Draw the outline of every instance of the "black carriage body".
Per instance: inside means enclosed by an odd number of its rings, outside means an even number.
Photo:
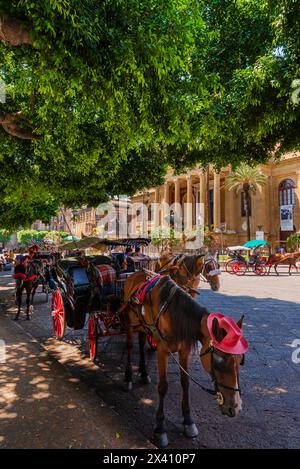
[[[70,258],[72,259],[65,259],[58,262],[58,267],[56,271],[57,273],[58,285],[61,292],[66,316],[66,322],[69,327],[75,330],[82,329],[85,323],[86,315],[88,313],[91,290],[91,286],[87,274],[86,268],[80,264],[78,260]]]

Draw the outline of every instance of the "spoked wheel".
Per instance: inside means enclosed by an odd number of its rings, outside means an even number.
[[[51,309],[52,323],[54,332],[57,339],[62,339],[64,335],[65,331],[66,323],[65,312],[62,295],[59,289],[53,291],[51,303]]]
[[[233,260],[230,260],[226,262],[225,268],[226,272],[231,274],[235,273],[233,271],[233,267],[235,263]]]
[[[151,350],[154,351],[158,350],[157,349],[157,344],[152,335],[147,335],[147,341]]]
[[[259,264],[255,267],[254,272],[256,275],[260,275],[261,276],[266,275],[267,271],[266,266],[263,264]]]
[[[239,276],[245,275],[247,268],[247,266],[243,263],[235,263],[233,266],[233,273]]]
[[[90,360],[95,361],[97,357],[98,347],[98,335],[97,320],[94,314],[90,314],[89,316],[88,323],[88,334],[89,352]]]

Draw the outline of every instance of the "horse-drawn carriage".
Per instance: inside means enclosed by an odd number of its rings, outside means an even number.
[[[201,389],[215,396],[223,414],[233,417],[240,412],[242,403],[239,376],[239,366],[244,363],[244,353],[248,350],[248,345],[242,334],[242,318],[237,322],[220,314],[211,314],[191,297],[195,290],[195,282],[203,274],[213,290],[218,291],[220,271],[216,262],[211,256],[199,254],[191,256],[171,256],[157,272],[142,270],[134,272],[126,272],[115,268],[116,264],[106,256],[84,256],[57,260],[56,266],[52,273],[56,287],[53,292],[51,305],[53,325],[56,337],[63,338],[66,325],[74,329],[82,329],[87,322],[90,358],[95,359],[97,354],[98,337],[119,334],[124,331],[127,337],[127,359],[125,375],[128,390],[132,389],[133,379],[131,359],[133,330],[139,333],[139,349],[140,353],[139,370],[142,384],[151,382],[146,367],[144,350],[145,338],[153,336],[157,341],[157,349],[159,406],[156,415],[156,425],[154,431],[154,441],[157,446],[164,447],[168,444],[164,413],[164,401],[167,390],[167,367],[169,355],[175,360],[181,372],[183,428],[185,436],[192,438],[198,435],[198,430],[190,415],[189,396],[189,377],[188,368],[190,353],[198,339],[202,344],[200,359],[203,367],[211,377],[214,389],[208,389],[197,382]],[[173,355],[178,352],[179,362]]]
[[[83,329],[87,324],[87,333],[90,358],[95,361],[97,354],[99,337],[118,335],[125,331],[117,307],[122,303],[123,286],[127,278],[133,273],[141,268],[150,266],[148,258],[142,258],[143,262],[139,263],[130,264],[129,272],[124,269],[123,261],[126,256],[122,253],[116,253],[109,256],[96,255],[73,257],[57,260],[55,268],[51,275],[56,285],[52,295],[51,308],[52,323],[56,338],[62,339],[65,332],[66,326],[74,330]],[[60,248],[69,250],[75,246],[79,249],[87,246],[106,245],[110,247],[148,245],[150,240],[143,238],[136,240],[101,241],[85,240],[73,244],[71,243]],[[156,345],[150,334],[148,340],[150,347],[155,349]]]

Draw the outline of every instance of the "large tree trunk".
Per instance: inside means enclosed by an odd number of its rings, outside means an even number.
[[[249,242],[251,240],[251,236],[250,217],[250,195],[248,190],[245,190],[245,204],[246,214],[247,232],[247,238]]]
[[[4,41],[13,46],[17,46],[23,44],[32,44],[32,39],[29,34],[28,30],[20,18],[10,17],[6,14],[0,13],[0,39]]]
[[[206,171],[206,193],[207,191],[206,200],[206,215],[205,213],[206,218],[206,222],[209,227],[210,225],[210,199],[209,180],[209,174],[210,176],[209,170],[209,166],[207,166]]]
[[[34,140],[38,140],[39,138],[38,136],[34,135],[34,131],[33,127],[29,124],[28,120],[19,113],[13,114],[9,114],[3,111],[0,111],[0,123],[5,131],[12,136],[22,139]]]

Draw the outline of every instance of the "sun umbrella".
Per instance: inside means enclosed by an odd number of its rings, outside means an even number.
[[[244,244],[244,247],[253,248],[259,247],[262,246],[270,245],[270,243],[266,241],[262,240],[251,240]]]
[[[67,237],[62,240],[64,241],[79,241],[79,239],[81,239],[76,236],[72,236],[71,235],[67,236]]]

